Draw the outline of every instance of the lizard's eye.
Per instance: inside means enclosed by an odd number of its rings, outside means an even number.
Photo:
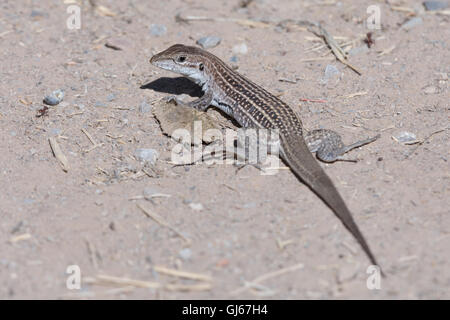
[[[178,62],[184,62],[186,59],[186,57],[184,56],[179,56],[177,59]]]
[[[204,70],[204,65],[205,64],[201,63],[199,65],[199,70],[202,71]]]

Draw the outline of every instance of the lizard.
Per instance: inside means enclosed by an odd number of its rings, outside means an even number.
[[[359,141],[347,147],[343,144],[338,134],[331,130],[319,129],[306,133],[300,118],[292,108],[280,99],[231,68],[218,57],[207,51],[196,47],[176,44],[152,56],[149,62],[155,66],[185,76],[200,86],[204,94],[198,99],[183,104],[201,111],[205,111],[212,105],[236,120],[238,124],[244,128],[267,129],[275,129],[279,130],[280,150],[280,156],[300,181],[304,183],[331,209],[360,245],[372,264],[378,266],[376,259],[363,235],[354,220],[350,211],[332,181],[312,155],[315,151],[318,159],[327,162],[333,162],[337,160],[343,160],[342,155],[351,149],[375,141],[379,136]]]

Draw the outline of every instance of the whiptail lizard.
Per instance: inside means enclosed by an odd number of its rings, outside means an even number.
[[[187,77],[202,87],[203,96],[186,104],[199,110],[205,111],[211,105],[216,107],[235,119],[243,128],[255,128],[278,129],[280,136],[280,155],[297,177],[312,189],[333,211],[360,244],[373,265],[377,265],[376,260],[345,203],[330,179],[310,152],[316,152],[317,157],[326,162],[331,162],[341,159],[341,155],[351,149],[373,141],[379,137],[367,139],[348,146],[344,146],[339,135],[329,130],[316,130],[306,135],[301,121],[294,111],[285,103],[264,89],[233,70],[216,56],[200,48],[176,44],[152,57],[150,63],[160,68],[180,74]]]

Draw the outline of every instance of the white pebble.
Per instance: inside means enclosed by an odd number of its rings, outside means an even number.
[[[135,154],[134,154],[137,159],[138,160],[144,162],[149,163],[152,165],[154,165],[159,155],[158,151],[157,151],[154,149],[149,149],[139,148],[141,149],[136,149]]]
[[[203,205],[200,203],[190,203],[189,206],[192,210],[197,211],[202,211],[203,209]]]
[[[246,44],[245,43],[241,43],[243,44],[235,45],[232,50],[234,54],[247,54],[248,50],[248,48]]]

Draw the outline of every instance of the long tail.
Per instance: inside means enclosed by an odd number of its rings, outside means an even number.
[[[289,135],[281,135],[281,156],[298,178],[304,182],[315,193],[325,202],[359,243],[370,260],[373,265],[378,265],[376,260],[369,247],[364,237],[360,231],[345,203],[332,182],[312,155],[302,137],[295,134]]]

